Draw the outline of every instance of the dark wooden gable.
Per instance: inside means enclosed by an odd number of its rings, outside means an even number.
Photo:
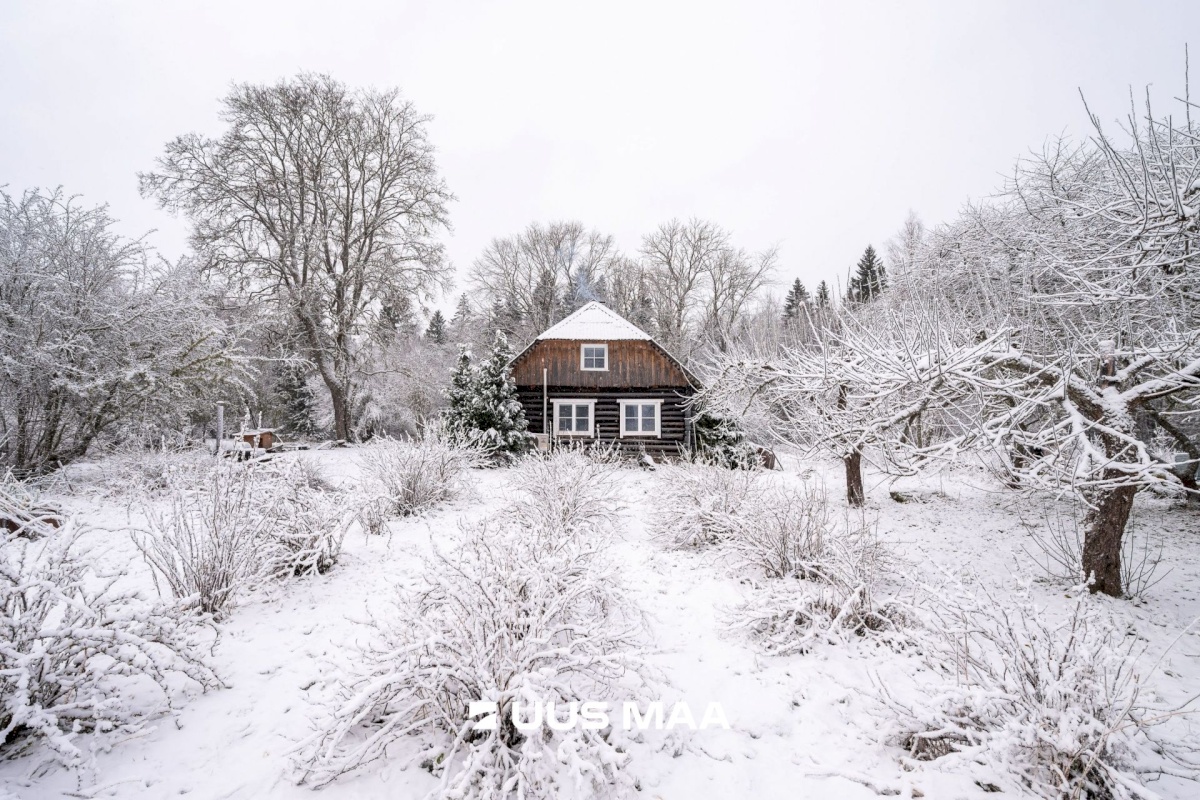
[[[697,384],[689,372],[657,344],[649,340],[588,340],[547,339],[536,341],[514,359],[511,368],[515,383],[521,387],[539,387],[543,385],[543,368],[547,387],[576,387],[583,389],[654,389],[658,388],[695,389]],[[608,348],[608,369],[604,371],[586,371],[581,368],[581,345],[586,344],[606,344]]]

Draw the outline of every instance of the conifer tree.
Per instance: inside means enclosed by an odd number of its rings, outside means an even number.
[[[809,294],[799,278],[796,278],[786,297],[783,313],[783,320],[786,325],[792,323],[799,317],[802,308],[809,303]]]
[[[435,310],[426,329],[425,338],[434,344],[439,345],[445,344],[448,339],[445,320],[440,310]]]
[[[457,329],[469,322],[474,316],[472,307],[466,295],[462,293],[458,300],[455,311],[450,323],[453,328]]]
[[[317,432],[316,415],[316,399],[307,381],[307,372],[303,365],[288,363],[283,366],[277,386],[278,395],[282,402],[285,427],[291,433],[303,436],[311,436]]]
[[[444,431],[450,442],[462,444],[468,441],[471,422],[474,416],[475,380],[471,351],[463,344],[459,349],[459,355],[451,375],[451,381],[447,393],[449,405],[443,417]]]
[[[857,264],[855,273],[849,281],[846,298],[848,303],[866,303],[878,297],[887,287],[887,280],[886,271],[882,262],[878,257],[873,247],[869,244]]]
[[[489,357],[476,366],[472,366],[470,351],[462,347],[448,390],[449,407],[444,418],[444,430],[451,443],[478,445],[493,454],[511,455],[525,450],[527,422],[516,392],[516,386],[509,369],[513,353],[503,332],[497,332]]]
[[[831,303],[831,294],[827,282],[821,281],[816,290],[815,305],[817,308],[826,309],[830,307]]]

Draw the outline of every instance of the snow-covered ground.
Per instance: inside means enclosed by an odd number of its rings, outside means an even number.
[[[720,702],[731,728],[645,733],[632,745],[630,770],[647,798],[865,798],[879,796],[965,798],[992,796],[971,775],[946,773],[932,764],[903,770],[870,687],[874,681],[901,687],[920,665],[913,655],[863,642],[821,645],[804,655],[769,658],[724,630],[720,617],[746,589],[714,551],[671,551],[652,541],[646,524],[656,500],[652,473],[630,467],[619,475],[627,511],[613,552],[651,624],[655,661],[668,681],[663,700],[685,700],[696,710]],[[473,470],[470,495],[417,519],[391,522],[388,536],[368,536],[353,527],[338,565],[326,575],[297,579],[240,605],[221,627],[212,662],[228,687],[197,696],[141,734],[95,755],[95,771],[71,774],[58,769],[30,777],[27,760],[0,762],[0,789],[21,798],[111,797],[310,798],[314,790],[292,784],[285,774],[287,753],[308,731],[308,708],[322,671],[356,638],[367,608],[385,600],[397,582],[408,580],[422,568],[421,555],[453,534],[460,518],[484,515],[507,501],[509,470]],[[953,574],[1004,592],[1036,576],[1023,521],[1040,521],[1043,513],[981,472],[961,471],[945,476],[870,486],[867,514],[899,557],[908,578]],[[1103,600],[1145,644],[1147,668],[1162,656],[1149,682],[1163,703],[1179,702],[1200,689],[1200,630],[1185,630],[1200,613],[1200,514],[1166,500],[1139,498],[1139,524],[1162,535],[1164,565],[1172,571],[1139,603]],[[68,510],[102,529],[89,535],[88,544],[102,561],[151,590],[151,575],[126,532],[138,513],[127,504],[71,495],[59,498]],[[424,769],[377,763],[319,790],[329,798],[418,798],[437,784]],[[358,486],[360,450],[348,449],[308,454],[343,489]],[[786,469],[769,480],[828,482],[831,496],[838,496],[840,474],[833,466],[785,459]],[[1033,581],[1033,596],[1053,610],[1069,602],[1061,586]],[[1165,798],[1194,797],[1196,786],[1165,779],[1151,785]],[[908,502],[893,501],[888,489],[902,491]]]

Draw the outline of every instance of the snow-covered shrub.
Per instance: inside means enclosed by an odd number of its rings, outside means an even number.
[[[1048,798],[1107,798],[1129,800],[1158,796],[1145,790],[1133,766],[1146,767],[1163,750],[1144,736],[1151,727],[1168,722],[1177,715],[1148,709],[1138,700],[1142,684],[1131,649],[1134,639],[1103,615],[1100,604],[1089,599],[1081,587],[1066,619],[1056,620],[1034,603],[1026,586],[1012,599],[958,590],[941,593],[932,606],[919,653],[933,682],[916,683],[913,697],[877,680],[879,699],[899,717],[898,741],[913,760],[934,761],[944,768],[978,773],[981,764],[988,772],[979,778],[1015,795]]]
[[[4,538],[15,538],[36,539],[51,535],[62,525],[64,520],[61,511],[53,505],[42,500],[37,493],[27,484],[15,478],[10,470],[0,476],[0,535]]]
[[[198,491],[177,490],[171,495],[170,508],[164,513],[150,508],[147,513],[149,532],[134,537],[137,546],[152,569],[156,585],[161,590],[164,585],[173,597],[219,619],[232,609],[238,595],[253,588],[262,577],[264,566],[261,546],[270,520],[259,508],[267,499],[257,492],[253,466],[226,464],[212,470]]]
[[[379,503],[378,510],[389,516],[408,516],[422,513],[459,496],[465,489],[464,472],[479,462],[479,451],[466,447],[457,447],[431,438],[418,441],[384,440],[363,449],[362,461],[369,504]]]
[[[166,451],[136,447],[117,450],[92,464],[72,466],[68,468],[72,475],[71,484],[79,490],[89,490],[106,497],[131,497],[160,496],[180,488],[186,488],[203,480],[205,475],[214,467],[215,458],[205,450]]]
[[[301,455],[287,460],[271,462],[272,471],[276,472],[289,488],[295,491],[303,490],[329,493],[336,492],[337,488],[325,473],[316,459]]]
[[[766,486],[760,474],[753,471],[733,471],[717,467],[698,465],[682,465],[662,471],[653,488],[657,501],[651,521],[654,537],[671,547],[678,548],[709,545],[726,540],[743,526],[748,515],[762,503]]]
[[[147,687],[155,687],[160,698],[172,702],[182,679],[202,689],[218,686],[218,679],[202,660],[200,630],[179,608],[146,602],[134,594],[115,589],[116,577],[97,574],[77,550],[81,530],[70,522],[56,535],[38,542],[14,540],[0,544],[0,757],[14,757],[43,742],[51,759],[69,767],[82,765],[85,758],[76,741],[82,732],[133,732],[147,716],[160,711],[163,704],[150,702]]]
[[[824,489],[802,485],[799,489],[788,486],[774,486],[762,492],[757,503],[742,510],[741,524],[735,526],[726,543],[734,553],[737,566],[757,571],[769,578],[800,577],[819,577],[826,569],[825,563],[833,526]]]
[[[262,495],[267,519],[261,530],[262,539],[257,548],[263,563],[263,573],[277,578],[326,572],[337,562],[352,515],[342,495],[320,488],[329,486],[313,463],[305,459],[295,459],[278,466],[273,464],[263,477]]]
[[[373,617],[373,642],[362,649],[357,665],[335,678],[326,711],[315,719],[318,733],[297,751],[296,778],[319,786],[385,755],[396,757],[398,744],[412,733],[421,733],[425,749],[410,756],[441,777],[440,797],[469,798],[584,796],[630,782],[621,770],[628,758],[606,732],[575,726],[561,732],[545,726],[523,733],[510,722],[514,703],[554,702],[560,710],[573,701],[636,699],[651,676],[637,652],[642,623],[614,565],[605,560],[603,544],[562,529],[530,532],[502,519],[464,527],[454,550],[435,553],[416,586],[401,590],[392,608]],[[495,702],[499,709],[495,730],[476,730],[468,715],[469,703],[479,700]]]
[[[569,530],[588,535],[606,534],[613,531],[622,511],[619,493],[619,466],[608,459],[595,459],[585,452],[564,449],[548,457],[531,456],[523,460],[512,473],[509,485],[521,495],[509,504],[504,512],[518,523],[532,530]]]
[[[890,638],[910,623],[907,611],[892,599],[879,598],[892,560],[890,552],[879,540],[874,527],[847,519],[843,524],[830,525],[818,515],[821,526],[811,533],[804,529],[794,545],[785,523],[779,523],[773,535],[754,534],[754,546],[738,549],[741,564],[768,579],[752,582],[744,600],[724,614],[727,628],[747,638],[766,653],[781,655],[807,652],[817,641],[842,642],[850,634]],[[770,520],[771,513],[760,515]]]

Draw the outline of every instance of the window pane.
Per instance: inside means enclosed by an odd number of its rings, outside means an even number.
[[[583,347],[583,364],[585,369],[605,369],[605,348],[601,347]]]
[[[585,405],[577,405],[575,408],[575,432],[588,432],[590,427],[589,422],[589,406]]]
[[[656,428],[655,409],[655,405],[641,405],[642,418],[641,423],[641,430],[644,432],[655,432]]]
[[[570,432],[572,429],[571,406],[558,406],[558,431]]]
[[[638,409],[636,405],[624,405],[624,413],[623,428],[625,432],[638,432]]]

